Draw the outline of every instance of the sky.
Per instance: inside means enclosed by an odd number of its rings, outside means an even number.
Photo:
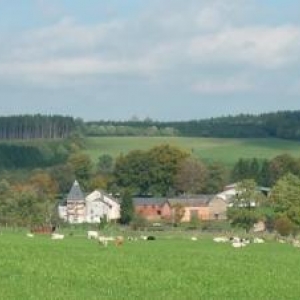
[[[247,113],[255,114],[275,111],[300,109],[300,0],[85,0],[0,0],[0,115],[33,114],[57,114],[71,116],[85,120],[128,120],[134,117],[165,121],[198,119]]]

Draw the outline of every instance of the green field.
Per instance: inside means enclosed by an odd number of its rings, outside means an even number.
[[[162,299],[166,300],[233,299],[293,300],[299,299],[300,291],[300,250],[289,245],[270,242],[263,244],[251,244],[241,249],[234,249],[228,244],[216,244],[209,238],[199,237],[198,241],[191,241],[188,237],[174,238],[159,238],[155,241],[148,241],[126,242],[122,247],[117,247],[112,244],[107,247],[100,246],[93,240],[88,240],[84,237],[68,236],[65,240],[53,241],[48,237],[35,236],[31,239],[20,233],[3,233],[0,237],[0,298],[5,300],[16,299],[36,300],[72,299],[107,300],[136,299],[151,300]]]
[[[142,150],[146,150],[156,145],[167,143],[181,148],[193,153],[197,157],[201,158],[206,161],[219,161],[231,166],[240,158],[250,158],[269,159],[283,153],[288,153],[296,157],[300,157],[300,142],[277,139],[226,139],[204,138],[192,138],[170,137],[99,137],[95,138],[86,138],[86,152],[91,156],[94,161],[97,161],[98,157],[103,154],[109,154],[115,157],[122,153],[125,154],[132,150],[138,149]]]

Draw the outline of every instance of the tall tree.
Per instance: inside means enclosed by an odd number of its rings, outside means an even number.
[[[163,196],[169,195],[174,193],[175,187],[175,177],[178,172],[180,164],[190,155],[188,153],[176,147],[166,144],[164,145],[157,146],[149,150],[149,158],[151,162],[151,170],[152,182],[151,189],[153,193]]]
[[[134,209],[132,195],[130,191],[131,190],[125,189],[121,196],[120,215],[121,213],[120,220],[121,224],[127,225],[128,224],[132,221],[134,214]]]
[[[283,154],[277,156],[271,160],[269,165],[270,175],[270,181],[271,185],[274,185],[278,179],[289,173],[296,174],[300,174],[298,164],[297,162],[291,155],[287,154]]]
[[[134,194],[139,194],[144,195],[149,194],[152,182],[151,173],[152,164],[146,151],[135,150],[128,153],[126,156],[122,155],[117,158],[114,171],[114,175],[117,186],[121,188],[130,188]]]
[[[229,175],[229,171],[227,170],[223,164],[217,163],[212,163],[207,166],[207,174],[206,181],[204,187],[204,192],[208,194],[214,194],[219,192],[222,191],[225,185],[228,184]]]
[[[98,162],[97,166],[98,170],[101,174],[111,174],[113,170],[113,159],[111,155],[107,154],[103,154],[98,158]]]
[[[91,177],[92,171],[92,164],[91,160],[89,156],[85,154],[76,152],[77,153],[72,154],[69,159],[68,161],[69,165],[73,168],[76,179],[81,182],[81,183],[84,187],[88,187],[88,182]]]
[[[188,158],[180,162],[179,166],[178,171],[175,178],[175,186],[177,190],[182,193],[195,194],[202,192],[207,176],[207,169],[205,165],[200,161],[193,158]]]
[[[276,183],[272,189],[270,195],[270,199],[273,205],[276,212],[282,214],[286,214],[291,221],[300,226],[300,197],[299,199],[300,191],[300,178],[290,173],[285,175],[280,179]]]
[[[228,209],[227,214],[228,217],[231,221],[234,226],[242,227],[248,232],[259,219],[263,217],[262,212],[258,209],[259,205],[263,204],[264,200],[265,200],[263,194],[257,190],[257,186],[255,181],[251,179],[247,179],[240,182],[236,189],[236,195],[233,200],[232,207]]]

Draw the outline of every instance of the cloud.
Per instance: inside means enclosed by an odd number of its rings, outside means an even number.
[[[188,54],[199,63],[239,64],[242,63],[256,66],[257,67],[274,68],[300,61],[299,57],[300,45],[300,28],[293,26],[282,26],[273,28],[269,27],[257,27],[235,28],[230,28],[222,30],[215,34],[209,34],[196,37],[192,39],[188,47]]]
[[[239,93],[244,92],[253,91],[255,88],[254,84],[249,81],[239,78],[228,78],[224,80],[203,80],[198,82],[192,86],[192,90],[197,93],[201,94],[210,95],[219,95]]]
[[[125,17],[113,20],[87,24],[79,23],[74,17],[66,16],[52,25],[19,33],[11,39],[4,40],[5,47],[0,52],[0,76],[14,78],[26,82],[34,80],[40,84],[49,80],[64,83],[63,79],[72,80],[76,77],[86,82],[89,78],[108,75],[127,76],[135,76],[147,80],[155,78],[164,81],[170,80],[175,77],[185,77],[184,82],[198,92],[205,93],[231,93],[245,91],[251,89],[251,84],[236,79],[235,68],[263,70],[287,68],[299,65],[300,37],[300,28],[291,24],[283,24],[278,26],[250,24],[241,26],[240,23],[249,8],[246,1],[226,0],[203,1],[197,0],[186,1],[173,0],[164,2],[156,1],[152,5],[148,4],[144,12],[131,19]],[[213,74],[225,69],[230,73],[218,82],[209,80],[193,84],[197,72],[203,75],[203,66]],[[40,6],[47,8],[47,2],[39,0]]]

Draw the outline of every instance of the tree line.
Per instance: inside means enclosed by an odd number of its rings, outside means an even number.
[[[21,115],[4,117],[0,117],[0,140],[17,140],[40,139],[59,139],[68,137],[76,128],[76,122],[75,118],[56,115],[51,116],[36,114],[38,115]]]
[[[55,115],[51,116],[36,114],[38,115],[24,115],[4,117],[0,117],[0,140],[53,139],[57,139],[66,138],[76,131],[81,133],[86,136],[173,136],[196,137],[248,138],[256,138],[269,137],[296,140],[300,140],[300,111],[280,111],[273,113],[268,113],[256,115],[244,114],[199,120],[181,121],[167,122],[155,121],[148,118],[144,120],[114,121],[103,121],[85,122],[81,120],[70,117]]]
[[[269,137],[296,140],[300,140],[300,111],[279,111],[279,112],[260,114],[258,115],[244,114],[200,120],[180,121],[168,122],[155,121],[148,118],[144,120],[114,121],[108,121],[86,122],[83,125],[83,132],[88,136],[103,136],[112,135],[116,136],[131,135],[138,135],[151,136],[156,135],[160,136],[165,135],[174,136],[172,135],[191,137],[210,137],[233,138],[264,138]]]

